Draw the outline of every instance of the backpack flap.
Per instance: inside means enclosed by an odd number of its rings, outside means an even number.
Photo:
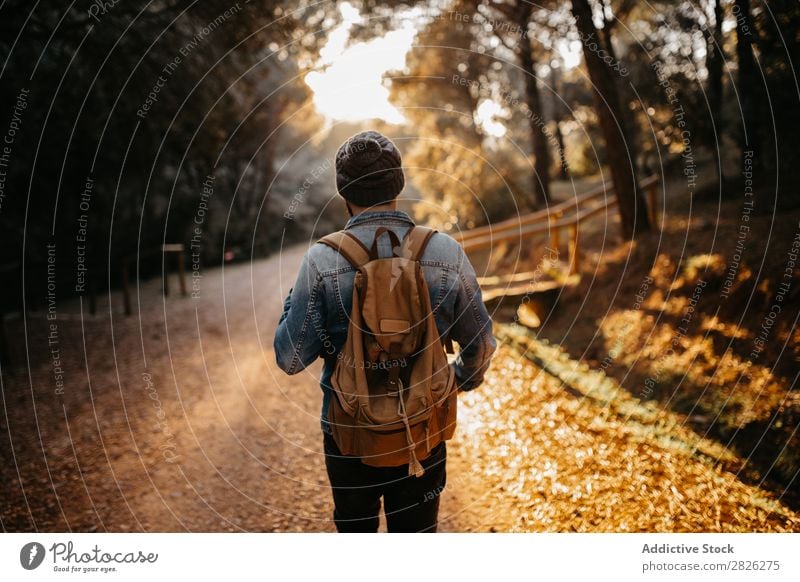
[[[361,306],[363,322],[385,353],[401,357],[410,355],[416,352],[421,342],[424,329],[420,324],[423,318],[415,270],[418,266],[415,262],[402,258],[374,260],[363,267],[362,292],[363,299]],[[364,285],[364,279],[369,283]]]

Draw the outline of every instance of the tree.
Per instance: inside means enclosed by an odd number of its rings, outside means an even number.
[[[592,20],[592,10],[587,0],[572,0],[572,10],[579,34],[583,40],[583,49],[586,66],[595,90],[596,109],[606,144],[608,162],[614,184],[614,188],[618,201],[623,237],[628,240],[650,229],[650,224],[643,197],[639,187],[634,163],[629,150],[630,142],[625,127],[618,90],[612,69],[604,60],[600,53],[607,50]],[[587,40],[597,39],[596,43]]]
[[[569,168],[566,159],[566,151],[563,131],[561,125],[566,113],[564,104],[561,95],[561,64],[559,61],[557,66],[551,65],[551,81],[554,91],[553,104],[556,138],[558,146],[559,166],[559,179],[564,180],[569,179]]]
[[[800,100],[800,39],[796,33],[800,28],[800,4],[795,0],[770,0],[768,4],[753,3],[750,18],[752,40],[756,45],[757,80],[761,84],[751,89],[756,90],[757,107],[755,118],[758,123],[763,154],[754,163],[763,178],[768,179],[763,192],[769,192],[769,202],[762,204],[763,211],[769,211],[773,201],[773,196],[777,194],[776,204],[782,209],[800,205],[800,174],[797,170],[800,159],[800,109],[797,104]]]
[[[534,192],[539,203],[545,205],[549,202],[550,172],[550,158],[547,137],[543,129],[545,122],[542,113],[541,98],[536,75],[535,61],[533,57],[531,44],[527,33],[531,10],[531,4],[525,0],[520,0],[518,6],[518,25],[524,33],[520,40],[519,55],[522,68],[525,75],[526,99],[529,110],[529,123],[535,160]]]
[[[489,57],[477,49],[476,33],[479,27],[473,20],[474,5],[469,0],[453,4],[452,11],[433,19],[420,30],[406,61],[407,70],[389,75],[391,102],[403,109],[417,139],[405,142],[403,150],[408,182],[418,188],[424,200],[414,209],[418,218],[425,219],[428,215],[443,221],[443,216],[456,217],[459,224],[466,225],[475,220],[482,222],[489,190],[486,179],[493,172],[488,165],[483,143],[486,136],[477,119],[478,104],[488,96],[488,83],[484,74],[490,63]]]
[[[614,66],[622,67],[622,61],[618,55],[613,40],[617,26],[621,19],[627,17],[636,6],[636,0],[622,0],[618,2],[615,9],[610,0],[602,0],[603,27],[598,32]],[[612,75],[617,86],[620,102],[620,124],[624,124],[631,148],[638,151],[640,145],[639,132],[631,109],[627,106],[631,92],[628,88],[628,84],[622,81],[623,77],[616,75]],[[634,163],[638,162],[634,156]]]
[[[40,294],[45,287],[29,278],[42,272],[45,244],[55,243],[64,253],[56,274],[62,289],[76,289],[74,264],[69,259],[70,251],[84,250],[88,283],[116,285],[121,259],[158,248],[162,242],[188,242],[198,213],[203,213],[203,259],[220,258],[222,237],[251,241],[256,204],[263,199],[276,162],[272,145],[282,132],[273,132],[308,95],[295,62],[315,55],[325,36],[315,32],[331,13],[316,5],[287,16],[282,4],[269,0],[236,3],[220,0],[197,2],[154,0],[143,10],[139,3],[62,7],[9,0],[0,7],[0,109],[5,117],[25,95],[22,123],[8,168],[3,170],[7,189],[21,193],[3,201],[0,226],[9,236],[0,251],[0,263],[26,263],[26,287]],[[200,207],[203,184],[214,175],[214,192],[207,209]],[[161,269],[160,260],[140,261],[140,275],[147,276]],[[85,224],[85,233],[76,238],[76,223]],[[236,220],[222,225],[227,209]]]
[[[750,15],[750,0],[735,0],[734,11],[737,20],[736,33],[736,44],[738,67],[738,92],[741,105],[742,119],[742,129],[740,145],[742,156],[742,168],[752,165],[753,174],[758,174],[757,168],[761,165],[760,147],[761,143],[761,124],[758,119],[760,90],[762,83],[757,73],[753,45],[754,30]]]
[[[532,178],[532,188],[535,204],[542,206],[548,205],[550,198],[550,171],[551,161],[547,137],[544,130],[545,124],[541,96],[537,80],[536,67],[532,45],[528,32],[532,14],[533,4],[527,0],[517,0],[515,5],[493,2],[490,5],[504,16],[507,21],[517,26],[515,30],[520,36],[516,46],[511,45],[499,31],[497,36],[505,46],[516,54],[524,77],[526,102],[528,109],[528,121],[534,158],[534,172]]]
[[[714,116],[721,116],[723,96],[723,65],[725,58],[723,43],[723,33],[722,29],[723,17],[723,12],[721,0],[714,0],[713,9],[713,28],[709,27],[710,31],[706,33],[707,47],[706,67],[708,76],[707,83],[708,104],[711,118],[709,143],[713,144],[713,148],[718,180],[721,185],[723,181],[723,172],[719,149],[717,125],[722,121],[719,117],[714,121]]]

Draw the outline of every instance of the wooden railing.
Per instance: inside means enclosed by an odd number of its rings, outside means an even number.
[[[519,242],[538,235],[550,235],[552,249],[559,249],[562,230],[567,230],[569,235],[569,251],[568,270],[570,275],[576,273],[580,267],[581,248],[578,235],[580,223],[615,206],[618,200],[613,193],[613,186],[610,182],[591,191],[545,209],[453,235],[467,252],[485,249],[501,243],[512,242]],[[653,225],[658,224],[657,204],[660,180],[659,176],[655,175],[647,178],[640,183],[640,188],[645,192],[649,217]]]

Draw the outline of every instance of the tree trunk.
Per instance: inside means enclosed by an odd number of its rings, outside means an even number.
[[[622,81],[623,77],[614,73],[613,77],[617,87],[620,104],[620,125],[624,123],[626,134],[629,139],[630,149],[634,151],[642,151],[639,146],[638,129],[634,114],[627,105],[629,101],[629,93],[628,84]],[[611,13],[612,8],[608,0],[603,0],[603,18],[604,26],[599,32],[608,54],[611,58],[613,66],[623,67],[622,61],[618,58],[612,41],[613,33],[617,21],[613,17],[609,18],[605,12]],[[638,172],[642,170],[638,160],[634,156],[633,161]]]
[[[592,43],[583,42],[584,56],[589,75],[594,87],[597,112],[606,144],[606,154],[618,201],[623,237],[628,240],[643,232],[651,230],[646,207],[639,187],[634,163],[630,154],[631,143],[627,135],[616,83],[613,72],[598,54],[589,47]],[[577,28],[582,38],[600,38],[592,20],[592,12],[588,0],[572,0],[572,11],[576,21]]]
[[[750,17],[750,0],[735,0],[734,9],[734,15],[737,21],[737,48],[739,96],[741,105],[743,130],[741,135],[742,167],[746,167],[752,163],[754,173],[760,159],[760,124],[757,118],[758,112],[758,99],[760,94],[761,82],[757,75],[752,43],[754,33],[752,21]]]
[[[555,94],[553,97],[553,105],[555,128],[558,147],[559,169],[559,179],[563,181],[569,179],[569,170],[566,158],[564,138],[563,132],[561,126],[564,114],[564,108],[563,104],[559,98],[561,92],[560,69],[553,67],[551,70],[551,83]]]
[[[708,95],[710,126],[708,141],[712,149],[717,172],[717,177],[720,184],[724,181],[723,174],[720,149],[721,144],[717,141],[721,135],[721,129],[724,125],[721,120],[723,91],[723,67],[724,57],[722,31],[723,12],[720,0],[715,0],[714,9],[714,27],[707,38],[707,57],[706,66],[708,73],[707,91]]]
[[[545,122],[542,112],[541,99],[536,77],[535,64],[531,49],[531,44],[526,33],[520,40],[518,54],[525,79],[526,91],[526,100],[532,144],[532,148],[535,159],[534,166],[534,174],[532,179],[535,204],[544,206],[550,202],[549,192],[550,186],[550,158],[547,137],[544,130]],[[524,0],[521,0],[518,6],[518,25],[523,32],[527,32],[531,14],[532,5]]]
[[[556,135],[559,151],[559,176],[560,180],[565,181],[569,179],[569,174],[568,165],[566,159],[565,146],[563,134],[560,120],[556,120]]]

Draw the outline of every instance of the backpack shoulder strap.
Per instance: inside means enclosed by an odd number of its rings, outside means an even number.
[[[427,227],[417,226],[413,226],[407,233],[404,239],[403,244],[408,246],[412,260],[416,261],[420,260],[431,237],[439,231]],[[442,339],[446,354],[454,354],[454,349],[453,344],[449,333]]]
[[[347,231],[342,230],[330,234],[316,241],[332,248],[338,252],[356,269],[370,261],[370,253],[359,239]]]
[[[418,226],[414,226],[409,230],[404,238],[403,244],[406,245],[409,251],[408,255],[412,260],[416,261],[420,260],[430,239],[437,231],[428,227]]]

